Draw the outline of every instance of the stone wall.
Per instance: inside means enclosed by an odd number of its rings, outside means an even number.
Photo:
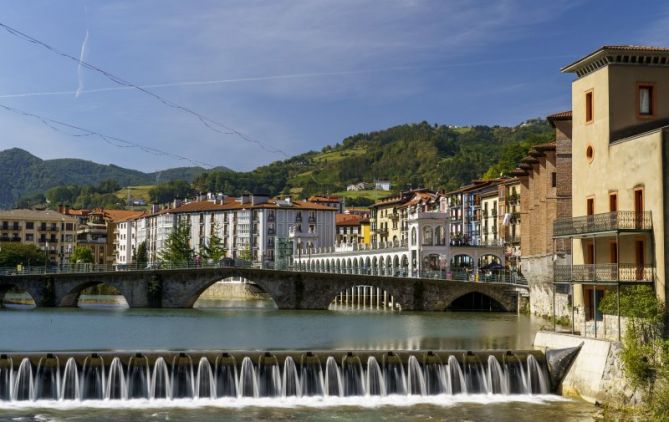
[[[523,274],[528,281],[530,293],[530,312],[535,315],[542,316],[553,316],[553,264],[552,255],[539,255],[524,257],[522,263],[522,270]],[[562,293],[555,293],[555,313],[558,318],[566,316],[571,318],[569,295]]]
[[[562,394],[566,396],[579,397],[590,402],[616,401],[623,400],[627,403],[634,404],[640,401],[641,395],[632,387],[624,375],[620,358],[621,343],[604,340],[593,339],[567,334],[539,331],[535,338],[534,347],[542,350],[575,347],[583,342],[583,346],[563,382],[561,388]]]

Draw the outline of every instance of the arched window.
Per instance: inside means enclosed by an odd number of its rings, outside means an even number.
[[[414,226],[411,231],[411,243],[412,245],[416,245],[417,243],[416,236],[417,236],[416,232],[416,228]]]

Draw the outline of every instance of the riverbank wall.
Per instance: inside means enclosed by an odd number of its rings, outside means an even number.
[[[560,291],[557,285],[558,290],[554,292],[556,286],[554,283],[554,269],[553,254],[548,255],[538,255],[523,257],[522,266],[522,271],[528,283],[530,298],[530,313],[536,316],[547,318],[552,318],[553,314],[554,302],[555,300],[555,317],[558,319],[571,318],[571,307],[568,291]]]
[[[576,347],[583,343],[581,350],[562,383],[560,392],[565,396],[581,398],[592,403],[623,401],[628,404],[638,404],[641,399],[640,393],[634,389],[624,375],[620,355],[622,348],[621,342],[598,339],[593,339],[569,334],[541,331],[535,335],[534,347],[545,352],[548,349],[558,349]]]

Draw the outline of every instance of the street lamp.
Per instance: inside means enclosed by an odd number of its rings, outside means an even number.
[[[48,254],[48,252],[49,244],[47,240],[45,243],[45,258],[44,271],[45,275],[47,272]]]

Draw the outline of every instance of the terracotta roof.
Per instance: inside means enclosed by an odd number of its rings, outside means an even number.
[[[358,215],[342,214],[336,214],[335,218],[336,226],[358,226],[363,219],[363,217]]]
[[[64,220],[74,222],[78,220],[73,216],[62,214],[52,210],[16,209],[11,209],[7,210],[0,210],[0,218],[30,219],[55,222]]]
[[[308,198],[307,201],[312,202],[341,202],[342,200],[343,199],[338,196],[318,195],[313,195]]]
[[[538,151],[546,151],[555,150],[556,148],[556,142],[555,141],[551,142],[542,144],[534,145],[533,148],[534,149]]]
[[[552,114],[546,117],[549,121],[562,120],[572,120],[572,112],[573,111],[569,110],[568,111],[564,111]]]
[[[113,222],[125,221],[137,218],[147,213],[144,211],[122,210],[100,210],[103,215],[108,218]]]

